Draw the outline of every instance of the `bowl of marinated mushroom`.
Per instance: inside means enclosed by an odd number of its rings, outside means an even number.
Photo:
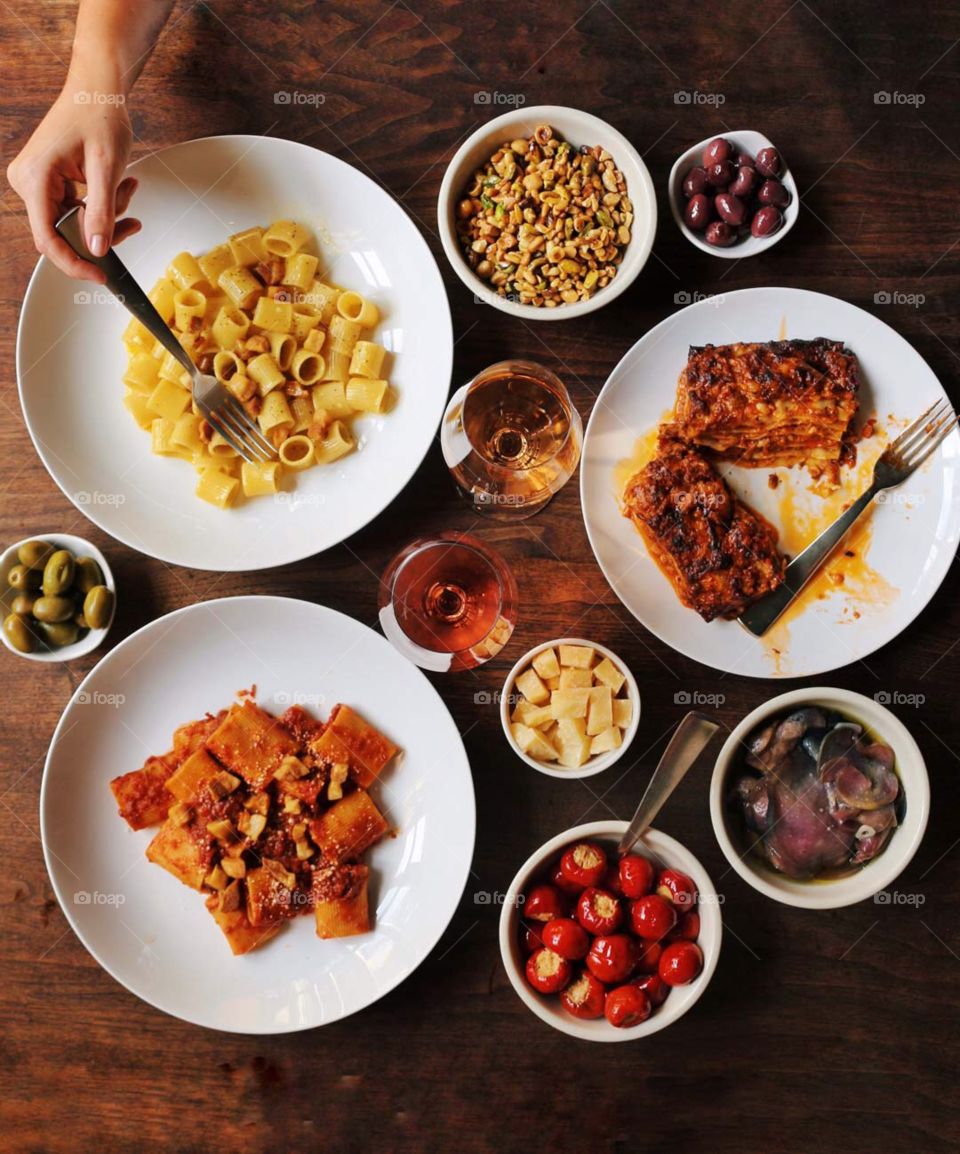
[[[448,165],[438,198],[438,221],[443,248],[455,272],[476,299],[515,316],[533,320],[562,320],[584,315],[615,299],[634,281],[649,257],[656,230],[656,198],[650,174],[638,152],[621,133],[598,117],[560,105],[516,109],[491,120],[466,139]]]
[[[82,538],[70,534],[49,533],[30,537],[8,547],[0,557],[0,601],[3,613],[2,638],[4,646],[14,655],[34,661],[51,663],[70,660],[89,654],[102,643],[113,621],[116,602],[115,586],[111,570],[101,551]]]

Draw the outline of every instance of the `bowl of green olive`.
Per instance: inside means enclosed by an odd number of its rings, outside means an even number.
[[[113,576],[102,552],[82,538],[65,534],[46,534],[28,538],[7,548],[0,558],[0,602],[2,606],[2,640],[5,647],[18,656],[40,662],[59,662],[81,657],[101,645],[113,621],[116,600]]]

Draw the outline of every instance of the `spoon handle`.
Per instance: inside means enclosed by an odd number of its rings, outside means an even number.
[[[647,786],[632,820],[618,847],[618,856],[627,854],[652,821],[719,727],[700,712],[690,711],[679,723]]]

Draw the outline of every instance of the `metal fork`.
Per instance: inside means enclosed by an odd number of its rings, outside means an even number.
[[[890,444],[876,462],[871,485],[836,521],[825,530],[787,566],[784,582],[778,589],[755,603],[738,618],[739,623],[756,636],[762,636],[786,610],[817,570],[879,493],[902,483],[933,453],[957,425],[957,417],[946,397],[934,404]]]
[[[56,223],[56,230],[79,256],[102,270],[106,277],[106,286],[138,321],[155,337],[190,375],[192,383],[192,396],[201,414],[209,423],[246,462],[254,463],[274,460],[278,454],[272,444],[265,439],[256,423],[248,414],[238,399],[212,375],[201,373],[128,269],[111,248],[103,257],[94,256],[89,250],[84,239],[78,205]]]

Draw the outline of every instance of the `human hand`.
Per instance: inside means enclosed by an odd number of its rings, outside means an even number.
[[[66,87],[17,157],[6,170],[10,184],[25,203],[36,249],[71,277],[103,283],[104,275],[97,267],[77,256],[53,228],[56,221],[69,209],[81,202],[74,185],[86,184],[84,231],[88,247],[94,255],[100,255],[141,228],[139,220],[123,217],[138,183],[134,178],[122,179],[129,154],[132,131],[123,99],[100,104],[77,98],[86,95]]]

